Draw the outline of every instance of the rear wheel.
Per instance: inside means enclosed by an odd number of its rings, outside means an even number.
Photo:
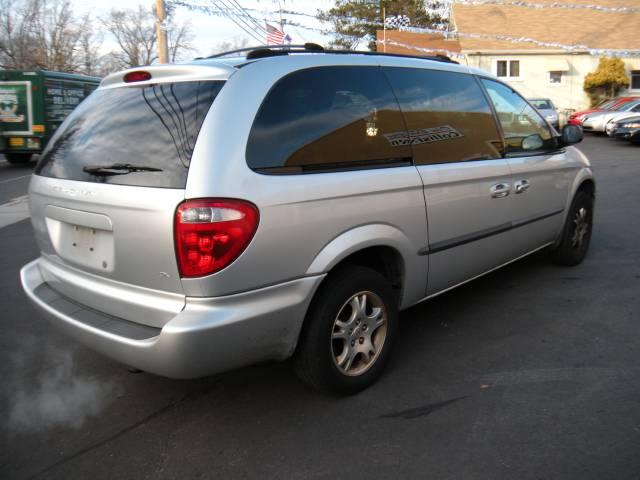
[[[28,163],[31,159],[32,158],[32,154],[22,153],[6,153],[5,156],[8,162],[12,164],[24,164]]]
[[[559,245],[552,252],[552,258],[554,262],[562,265],[573,266],[582,262],[586,255],[589,247],[592,230],[593,220],[593,209],[594,205],[593,198],[590,194],[584,191],[578,191],[575,196],[570,208]]]
[[[383,276],[371,269],[360,267],[350,267],[333,274],[327,279],[314,299],[308,313],[294,358],[294,368],[299,377],[313,388],[321,391],[346,395],[357,393],[372,384],[381,374],[388,357],[397,326],[397,306],[391,286]]]

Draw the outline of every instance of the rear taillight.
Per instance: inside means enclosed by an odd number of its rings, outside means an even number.
[[[258,225],[259,215],[257,208],[252,204],[241,200],[223,199],[187,200],[177,208],[175,220],[175,243],[179,270],[182,277],[199,277],[217,272],[231,264],[246,248],[256,231]]]

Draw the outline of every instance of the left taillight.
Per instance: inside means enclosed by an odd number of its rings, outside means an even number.
[[[198,200],[188,200],[179,205],[176,211],[174,226],[175,247],[179,271],[182,277],[199,277],[209,275],[219,271],[231,264],[246,248],[256,232],[259,219],[258,209],[252,204],[246,201],[230,199],[200,199]]]

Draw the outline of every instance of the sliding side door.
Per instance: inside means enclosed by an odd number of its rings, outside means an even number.
[[[481,87],[474,77],[463,73],[413,68],[385,67],[385,71],[396,94],[405,118],[416,165],[422,179],[427,207],[427,216],[429,243],[429,267],[427,295],[435,294],[483,273],[513,258],[513,247],[511,227],[512,203],[512,180],[509,165],[501,156],[502,140],[494,117]]]

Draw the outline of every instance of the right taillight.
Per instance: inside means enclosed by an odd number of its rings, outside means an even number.
[[[257,208],[249,202],[230,199],[201,199],[185,201],[177,207],[175,219],[175,244],[179,270],[182,277],[198,277],[212,274],[228,266],[244,251],[255,233],[258,225],[259,215]]]

